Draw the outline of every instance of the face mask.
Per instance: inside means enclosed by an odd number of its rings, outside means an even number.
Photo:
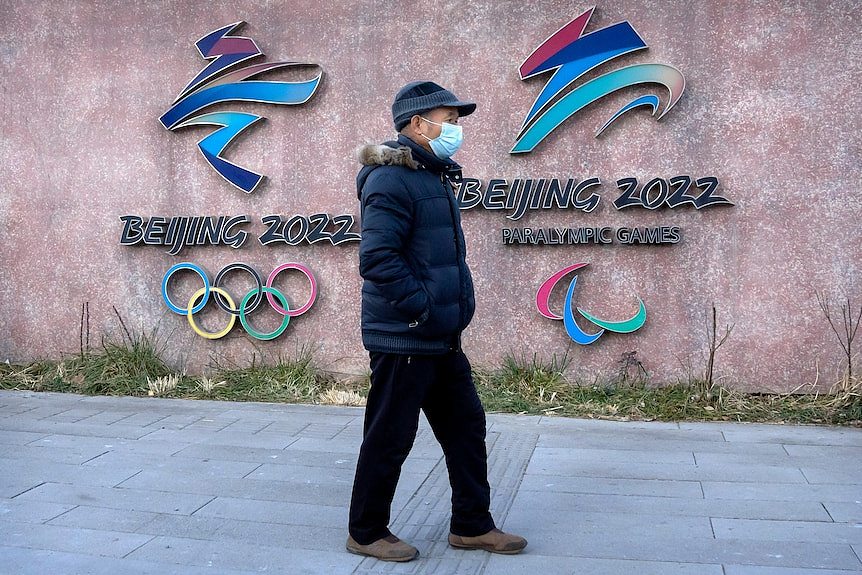
[[[432,139],[422,134],[429,142],[429,144],[437,157],[441,159],[448,159],[458,151],[463,141],[463,132],[461,126],[454,124],[433,122],[425,118],[420,116],[424,120],[432,124],[441,126],[441,134],[436,138]]]

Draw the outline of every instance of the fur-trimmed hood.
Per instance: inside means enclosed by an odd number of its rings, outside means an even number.
[[[404,135],[399,135],[397,141],[388,141],[381,144],[370,144],[359,147],[356,152],[357,159],[363,166],[357,177],[357,195],[361,200],[362,194],[362,189],[369,175],[378,168],[387,166],[404,167],[413,170],[422,171],[426,170],[434,174],[445,174],[453,181],[459,182],[461,178],[461,166],[450,159],[442,160],[427,151]]]
[[[417,169],[418,165],[414,159],[411,150],[406,146],[398,146],[397,148],[384,144],[368,144],[358,148],[356,153],[358,161],[365,166],[374,166],[395,165],[408,167],[412,169]]]

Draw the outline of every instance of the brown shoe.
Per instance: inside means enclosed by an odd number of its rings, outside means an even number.
[[[365,546],[358,543],[349,535],[346,545],[347,551],[355,554],[373,557],[383,561],[405,562],[413,560],[419,556],[419,551],[414,547],[402,541],[392,534]]]
[[[489,551],[493,553],[506,554],[517,554],[526,547],[527,541],[522,537],[515,535],[505,533],[496,528],[483,535],[472,537],[460,536],[450,533],[448,539],[450,545],[457,548],[468,549],[480,549]]]

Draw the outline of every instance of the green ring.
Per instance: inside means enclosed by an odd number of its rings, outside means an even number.
[[[239,307],[239,315],[241,324],[247,333],[258,340],[271,340],[276,338],[284,332],[290,321],[290,316],[285,315],[280,327],[269,333],[262,333],[257,331],[251,326],[246,317],[246,306],[250,299],[260,292],[256,286],[246,294]],[[286,297],[279,291],[275,288],[269,287],[262,287],[263,293],[270,293],[278,299],[285,310],[289,309],[288,303]]]

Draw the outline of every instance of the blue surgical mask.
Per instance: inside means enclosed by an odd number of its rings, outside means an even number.
[[[421,116],[419,117],[432,124],[441,126],[441,134],[436,138],[432,139],[422,134],[429,142],[429,144],[437,157],[441,159],[447,159],[456,153],[461,146],[463,141],[463,134],[462,127],[455,124],[433,122]]]

